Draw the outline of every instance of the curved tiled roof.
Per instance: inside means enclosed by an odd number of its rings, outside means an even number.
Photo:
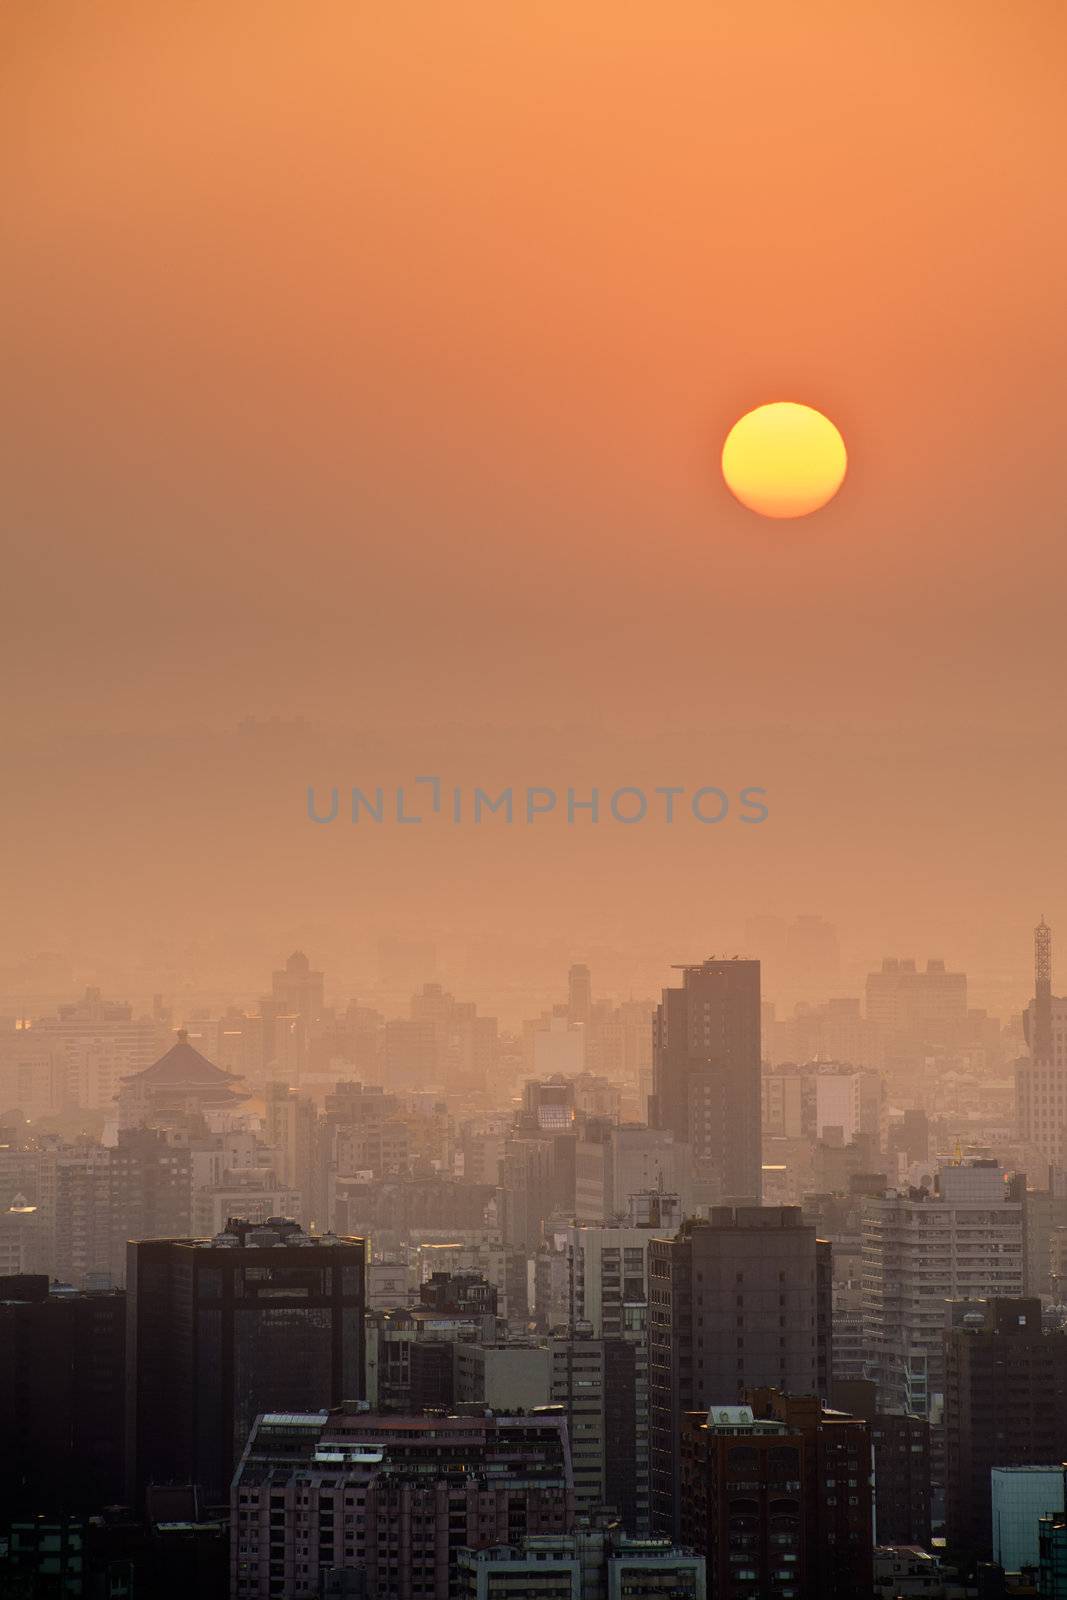
[[[141,1083],[154,1086],[189,1083],[221,1085],[238,1081],[235,1075],[213,1064],[189,1043],[186,1030],[180,1030],[175,1044],[158,1061],[124,1079],[126,1083]]]

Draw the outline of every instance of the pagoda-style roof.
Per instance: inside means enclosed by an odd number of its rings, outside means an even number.
[[[164,1090],[169,1087],[198,1086],[220,1089],[240,1082],[236,1075],[213,1064],[189,1043],[187,1031],[183,1029],[178,1032],[176,1043],[158,1060],[140,1071],[123,1077],[124,1085]]]

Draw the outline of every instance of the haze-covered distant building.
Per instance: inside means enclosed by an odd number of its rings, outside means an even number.
[[[118,1096],[120,1124],[124,1129],[180,1123],[191,1115],[218,1114],[233,1110],[248,1098],[248,1092],[237,1077],[213,1064],[189,1043],[187,1030],[180,1029],[173,1047],[145,1069],[123,1078]]]
[[[761,1193],[761,1129],[760,968],[758,960],[712,958],[701,964],[683,967],[681,987],[665,989],[655,1016],[653,1054],[653,1094],[650,1101],[650,1124],[672,1132],[676,1140],[689,1146],[694,1178],[712,1201],[723,1204],[758,1204]]]

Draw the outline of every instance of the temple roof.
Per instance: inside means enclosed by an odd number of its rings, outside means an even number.
[[[191,1084],[221,1088],[240,1081],[236,1076],[212,1063],[189,1043],[187,1031],[183,1029],[178,1032],[176,1043],[158,1060],[140,1071],[124,1078],[123,1082],[128,1085],[136,1084],[156,1088]]]

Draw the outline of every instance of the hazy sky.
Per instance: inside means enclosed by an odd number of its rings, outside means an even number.
[[[319,933],[318,959],[342,965],[345,938],[387,926],[598,947],[699,958],[758,911],[831,915],[858,954],[887,944],[1026,976],[1029,928],[1042,910],[1067,935],[1064,885],[1064,280],[1067,12],[1060,3],[547,0],[523,4],[59,3],[11,0],[0,19],[0,176],[4,189],[3,653],[8,757],[4,953],[52,944],[141,950],[148,925],[180,942],[209,927],[221,950],[282,955],[290,936]],[[342,735],[372,730],[391,774],[450,763],[453,781],[767,783],[774,805],[766,828],[700,837],[650,828],[569,838],[378,835],[312,830],[302,813],[305,783],[376,781]],[[772,524],[737,507],[719,481],[717,457],[727,427],[752,404],[782,397],[824,408],[846,436],[851,470],[839,499],[811,520]],[[270,757],[268,783],[232,731],[243,716],[310,717],[322,740]]]

